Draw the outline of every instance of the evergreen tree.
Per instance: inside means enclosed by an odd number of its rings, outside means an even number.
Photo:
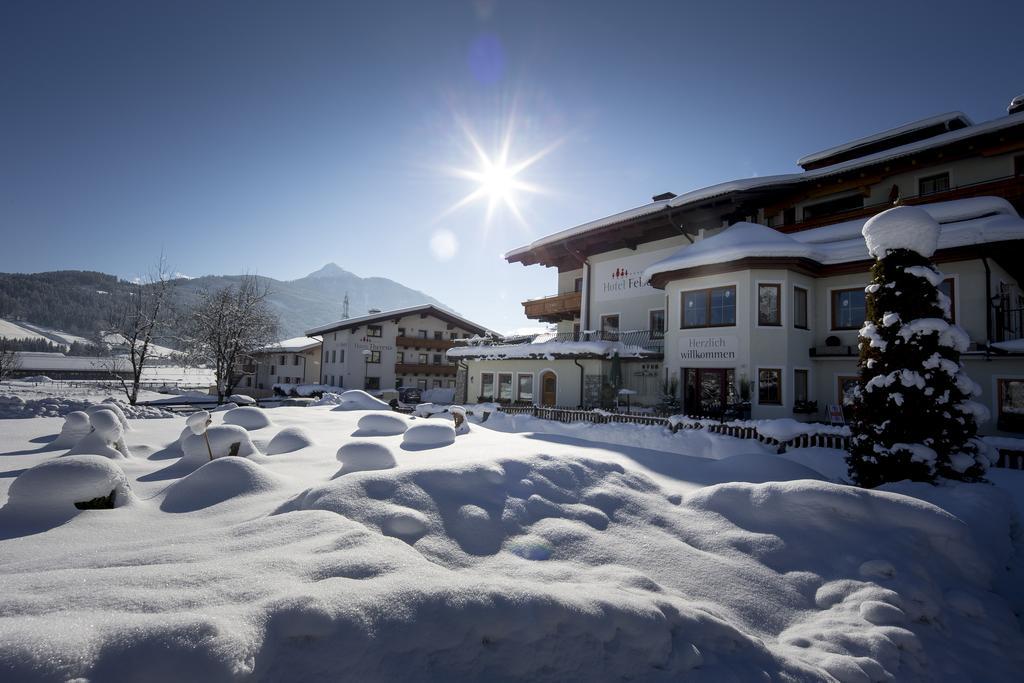
[[[860,331],[860,382],[852,402],[851,448],[847,458],[850,475],[861,486],[874,487],[887,482],[903,480],[932,481],[938,477],[974,481],[982,478],[991,459],[991,449],[976,436],[978,423],[989,418],[987,408],[971,399],[981,393],[980,387],[963,372],[959,356],[969,345],[969,336],[950,320],[950,300],[938,287],[944,278],[930,261],[938,242],[939,226],[929,214],[916,207],[896,207],[874,217],[865,224],[863,232],[870,253],[876,260],[866,292],[867,320]]]

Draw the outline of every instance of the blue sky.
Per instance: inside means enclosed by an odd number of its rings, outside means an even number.
[[[437,297],[472,319],[499,330],[524,325],[520,300],[556,292],[554,271],[505,263],[498,255],[539,236],[646,202],[653,193],[685,191],[732,178],[794,171],[803,154],[934,113],[959,109],[978,121],[1002,116],[1011,97],[1024,91],[1019,39],[1024,4],[1004,2],[707,2],[211,2],[11,2],[0,9],[0,272],[90,268],[128,277],[147,270],[162,249],[175,269],[191,275],[254,272],[282,279],[301,277],[331,260],[359,275],[389,277]],[[492,157],[511,129],[510,161],[550,150],[516,177],[544,191],[514,195],[522,220],[500,205],[488,220],[486,199],[448,210],[479,185],[451,171],[479,167],[467,130]],[[456,252],[430,249],[437,233],[454,237]]]

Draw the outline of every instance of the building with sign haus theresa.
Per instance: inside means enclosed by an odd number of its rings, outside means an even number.
[[[865,294],[871,262],[860,230],[867,219],[897,203],[921,206],[942,225],[935,260],[944,277],[940,287],[952,300],[952,317],[971,337],[970,351],[963,356],[967,373],[985,389],[982,400],[993,413],[986,432],[1024,430],[1024,334],[1020,285],[1024,264],[1024,113],[1012,105],[1007,116],[976,125],[960,112],[939,115],[803,157],[799,173],[733,181],[679,195],[664,193],[642,206],[552,234],[506,254],[507,261],[557,269],[558,294],[522,303],[528,317],[557,325],[557,332],[523,343],[468,346],[448,354],[468,363],[468,400],[487,399],[564,406],[604,407],[627,395],[633,405],[656,405],[667,391],[692,415],[715,415],[731,405],[756,419],[798,416],[827,420],[829,407],[838,405],[858,374],[858,332],[865,318]]]

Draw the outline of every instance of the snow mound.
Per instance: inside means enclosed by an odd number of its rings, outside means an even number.
[[[93,454],[115,459],[131,457],[125,441],[122,424],[119,418],[112,410],[93,410],[89,415],[89,422],[92,430],[73,445],[66,455]]]
[[[238,405],[253,405],[257,404],[257,400],[247,395],[239,394],[231,394],[227,400]]]
[[[270,426],[272,423],[270,419],[262,409],[257,407],[240,407],[225,412],[224,417],[224,424],[239,426],[247,430],[257,430]]]
[[[367,441],[352,441],[341,446],[337,453],[337,459],[342,465],[341,475],[359,471],[388,469],[396,466],[394,455],[386,445],[380,443]]]
[[[179,440],[183,455],[182,462],[199,465],[210,460],[210,453],[212,449],[213,459],[234,455],[245,457],[253,455],[258,453],[246,430],[236,425],[219,425],[209,427],[204,434],[199,435],[192,433],[190,429],[186,428]],[[209,442],[209,451],[207,445],[207,438]]]
[[[299,427],[288,427],[278,432],[271,440],[266,449],[267,455],[274,455],[294,452],[310,446],[314,444],[314,440],[306,431]]]
[[[877,214],[866,222],[862,230],[870,256],[882,259],[892,250],[905,249],[915,252],[926,258],[931,257],[937,249],[940,231],[939,223],[927,212],[921,208],[910,206],[899,206]]]
[[[224,412],[228,411],[233,410],[239,407],[239,404],[232,402],[228,402],[214,408],[209,412]]]
[[[127,504],[131,496],[127,478],[119,466],[101,455],[84,454],[63,457],[43,462],[25,471],[14,480],[9,489],[8,505],[17,510],[29,511],[36,516],[64,516],[76,513],[75,503],[83,503],[114,494],[113,505],[117,507]]]
[[[82,438],[92,430],[92,426],[90,422],[89,415],[83,411],[72,411],[65,416],[65,421],[57,438],[50,444],[55,447],[66,448],[71,448]]]
[[[112,400],[109,399],[101,403],[87,407],[84,411],[91,416],[98,411],[109,411],[115,414],[124,431],[130,431],[131,427],[121,406]]]
[[[398,415],[394,414],[373,413],[364,416],[360,418],[357,424],[360,435],[371,436],[383,436],[398,435],[404,433],[409,426],[408,420]]]
[[[403,447],[414,449],[425,449],[446,446],[454,443],[456,436],[455,428],[449,422],[426,422],[410,426],[403,435]]]
[[[419,417],[430,417],[436,414],[444,414],[449,412],[449,405],[441,405],[429,402],[425,402],[423,403],[417,404],[414,410],[414,414]]]
[[[392,411],[389,404],[374,397],[364,391],[358,390],[350,390],[339,394],[326,394],[312,405],[336,405],[335,410],[343,411],[356,410],[371,410]]]
[[[210,507],[230,499],[274,490],[282,485],[280,478],[269,472],[263,467],[245,457],[223,457],[208,462],[170,486],[160,507],[164,512],[190,512]]]

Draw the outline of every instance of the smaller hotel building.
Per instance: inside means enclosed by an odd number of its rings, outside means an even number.
[[[486,328],[432,304],[426,304],[409,308],[387,311],[372,311],[368,315],[342,320],[310,329],[306,335],[319,340],[320,366],[319,383],[349,389],[361,389],[374,393],[405,387],[416,387],[420,389],[447,388],[458,389],[459,367],[446,354],[459,341],[495,333]]]
[[[645,205],[551,234],[505,255],[509,262],[557,269],[557,295],[523,302],[527,317],[557,325],[557,332],[521,343],[471,345],[450,352],[468,364],[467,397],[571,407],[609,406],[624,388],[633,405],[656,405],[667,392],[691,415],[716,415],[725,406],[747,402],[752,418],[827,419],[827,406],[839,405],[858,375],[858,332],[865,318],[865,291],[872,263],[860,232],[865,220],[897,203],[922,206],[940,225],[940,243],[934,259],[946,278],[940,285],[952,302],[952,317],[973,340],[964,360],[966,372],[981,385],[993,419],[982,429],[988,433],[1024,433],[1024,219],[1024,105],[1012,105],[1007,116],[977,125],[960,112],[937,115],[803,157],[797,173],[732,181],[678,195],[664,192]]]

